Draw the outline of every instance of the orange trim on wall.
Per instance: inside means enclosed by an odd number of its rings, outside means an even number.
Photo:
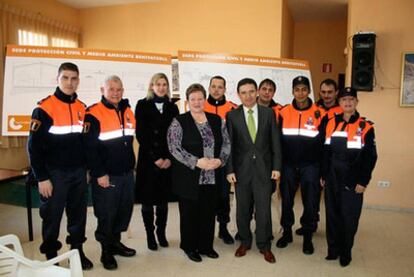
[[[302,60],[298,60],[279,58],[258,56],[246,55],[231,54],[213,53],[193,51],[186,51],[178,50],[178,61],[198,61],[207,62],[226,63],[237,64],[250,65],[278,67],[286,68],[299,69],[309,69],[309,62]]]
[[[98,49],[74,48],[61,48],[53,47],[33,46],[29,46],[7,45],[7,49],[6,56],[25,57],[41,57],[56,58],[77,59],[96,60],[119,61],[133,62],[157,64],[171,64],[171,55],[165,54],[147,53],[127,51],[100,50]]]

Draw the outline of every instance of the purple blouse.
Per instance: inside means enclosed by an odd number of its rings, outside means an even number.
[[[186,166],[194,170],[198,159],[202,157],[197,157],[185,150],[182,146],[183,131],[179,122],[174,118],[168,130],[167,136],[167,140],[170,153],[180,162]],[[196,125],[203,141],[203,151],[204,157],[210,158],[214,158],[214,135],[208,121],[204,123],[196,123]],[[229,137],[225,123],[222,121],[221,131],[223,140],[219,158],[220,158],[223,167],[227,161],[231,149]],[[215,184],[215,170],[201,170],[199,182],[200,185]]]

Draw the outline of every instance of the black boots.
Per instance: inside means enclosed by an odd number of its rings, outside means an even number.
[[[170,245],[169,244],[166,238],[166,226],[168,215],[168,208],[164,209],[161,209],[157,208],[156,211],[156,227],[157,225],[156,233],[159,245],[162,247],[167,247]]]
[[[82,269],[84,270],[88,270],[92,268],[93,268],[93,264],[86,256],[83,250],[82,244],[78,245],[73,245],[72,244],[71,249],[78,249],[80,257]]]
[[[157,243],[155,239],[154,230],[155,229],[154,224],[154,215],[153,211],[142,211],[141,210],[144,223],[147,236],[147,246],[150,250],[154,251],[158,249]]]
[[[288,243],[291,243],[293,240],[292,234],[292,230],[291,229],[287,229],[283,231],[283,234],[281,238],[277,241],[276,246],[279,248],[283,248],[287,247]]]
[[[312,236],[313,232],[311,231],[304,231],[303,236],[304,237],[303,242],[303,253],[309,255],[313,254],[314,252],[314,247],[312,241]]]
[[[100,260],[103,265],[105,269],[109,270],[113,270],[117,268],[118,266],[116,261],[111,250],[111,246],[102,244],[102,249],[101,256]]]
[[[227,244],[234,244],[234,240],[230,233],[228,232],[227,227],[227,223],[220,223],[219,228],[219,232],[218,237],[223,240],[224,243]]]

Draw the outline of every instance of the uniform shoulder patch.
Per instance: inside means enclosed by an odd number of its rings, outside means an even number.
[[[37,102],[38,105],[40,105],[45,101],[51,97],[51,95],[48,96]]]
[[[40,120],[36,119],[31,119],[30,127],[30,131],[35,132],[37,132],[39,129],[41,125],[42,124]]]

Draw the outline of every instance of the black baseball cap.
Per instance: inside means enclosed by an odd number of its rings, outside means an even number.
[[[294,78],[292,82],[292,88],[293,88],[298,85],[306,85],[310,90],[310,83],[308,78],[304,76],[298,76]]]
[[[352,96],[356,98],[357,98],[357,90],[351,87],[346,87],[342,89],[341,89],[338,94],[338,99],[342,97],[348,96]]]

